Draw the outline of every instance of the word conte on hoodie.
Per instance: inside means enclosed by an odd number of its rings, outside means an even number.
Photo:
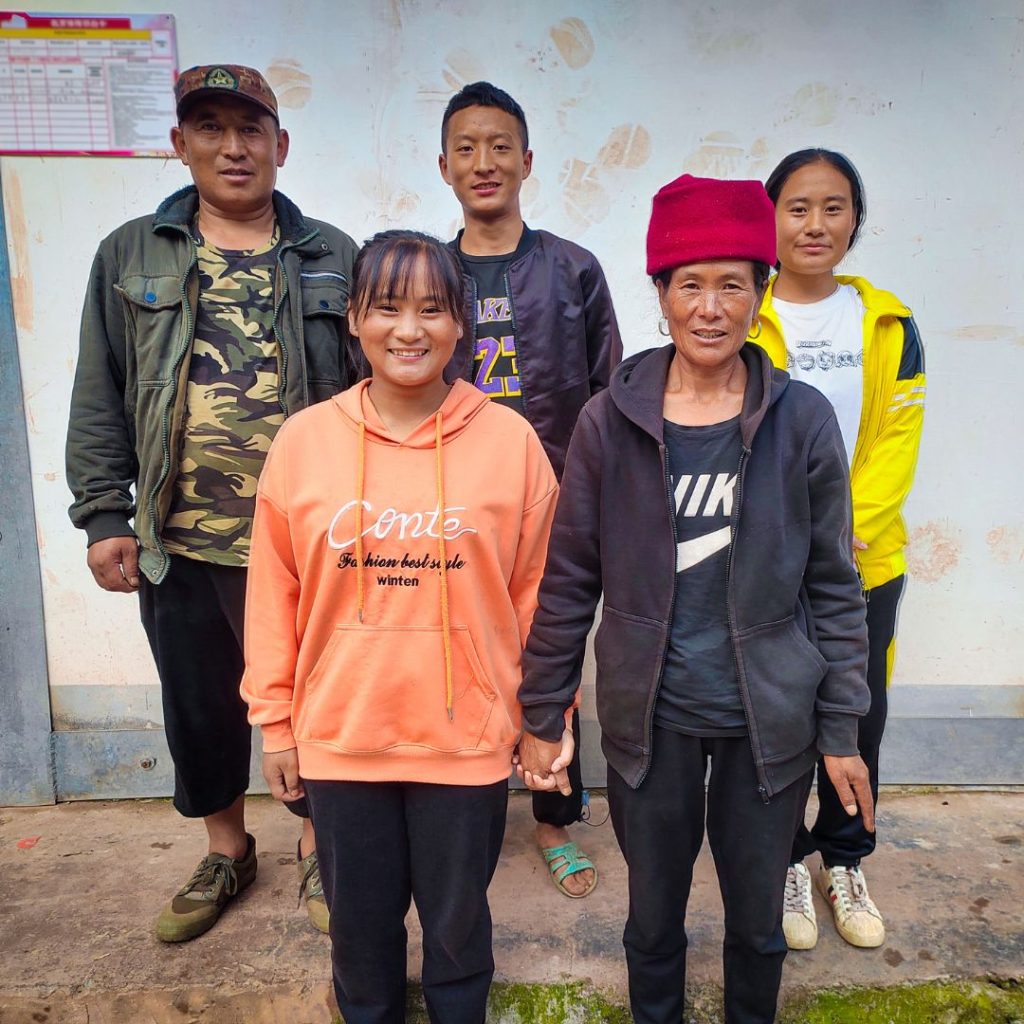
[[[522,727],[516,692],[521,680],[521,656],[534,614],[557,493],[555,477],[537,435],[522,416],[491,401],[465,381],[455,382],[440,409],[400,442],[391,435],[369,400],[368,380],[287,420],[276,437],[260,478],[253,531],[245,619],[246,668],[241,687],[251,722],[261,727],[265,752],[297,748],[301,776],[312,779],[487,785],[511,775],[511,754]]]

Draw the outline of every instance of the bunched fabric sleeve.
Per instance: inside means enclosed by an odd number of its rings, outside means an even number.
[[[525,646],[537,606],[538,589],[542,578],[558,493],[558,486],[549,461],[538,438],[531,430],[527,444],[527,456],[529,463],[529,485],[522,516],[515,560],[508,587],[519,625],[521,646]]]
[[[280,442],[287,436],[283,431],[272,445],[259,484],[253,528],[245,610],[245,670],[241,684],[241,695],[249,706],[249,722],[261,728],[264,751],[268,753],[291,749],[296,746],[291,719],[298,645],[296,622],[300,588],[300,581],[293,550],[287,510],[276,483],[286,455]]]
[[[117,276],[103,245],[93,261],[81,320],[79,353],[73,389],[66,446],[66,475],[74,500],[68,511],[73,525],[86,530],[89,544],[109,537],[134,535],[129,522],[135,511],[132,489],[136,479],[137,467],[125,410],[126,365],[124,308],[114,286]]]
[[[850,496],[844,446],[834,413],[828,417],[810,445],[808,457],[808,481],[811,521],[811,535],[804,580],[817,647],[828,667],[818,688],[815,706],[817,721],[817,742],[819,753],[840,756],[857,755],[858,720],[869,708],[870,696],[866,681],[867,641],[864,601],[852,556]]]
[[[595,258],[581,275],[580,282],[583,299],[590,386],[589,392],[591,397],[609,386],[612,372],[622,359],[623,348],[610,291],[602,269]]]
[[[519,693],[526,730],[541,739],[555,743],[563,734],[566,712],[573,704],[578,690],[587,639],[602,589],[600,549],[601,465],[600,435],[587,409],[583,409],[569,447],[548,548],[547,560],[538,598],[538,605],[524,655],[524,678]]]
[[[886,532],[900,514],[913,482],[923,428],[926,385],[923,349],[913,317],[899,319],[902,330],[903,346],[899,368],[890,394],[881,429],[863,458],[857,457],[858,466],[852,480],[854,499],[854,534],[869,547]]]

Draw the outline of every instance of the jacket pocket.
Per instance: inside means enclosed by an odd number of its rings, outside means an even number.
[[[618,611],[605,604],[594,644],[597,665],[596,686],[596,700],[599,722],[606,739],[635,753],[645,750],[648,744],[645,726],[648,708],[654,700],[666,639],[666,627],[658,622]]]
[[[767,763],[788,759],[800,753],[815,742],[817,732],[816,701],[818,688],[828,669],[828,664],[814,645],[801,632],[792,617],[783,621],[745,632],[738,639],[738,647],[747,683],[748,692],[763,759]]]
[[[338,625],[305,682],[301,703],[296,716],[296,736],[300,741],[324,742],[350,753],[379,753],[400,745],[425,747],[439,752],[490,751],[512,745],[516,733],[506,708],[484,671],[466,626],[452,627],[453,717],[449,719],[446,703],[443,631],[438,627],[391,627]]]
[[[346,380],[343,351],[348,336],[346,319],[349,294],[349,279],[341,271],[326,270],[302,271],[300,275],[304,342],[306,353],[307,381],[309,386],[311,402],[323,400],[335,394],[351,382]]]
[[[144,386],[167,382],[174,376],[175,360],[180,346],[183,322],[183,301],[179,277],[171,275],[151,276],[138,274],[128,276],[113,287],[122,296],[129,333],[129,365],[133,365],[137,382]]]

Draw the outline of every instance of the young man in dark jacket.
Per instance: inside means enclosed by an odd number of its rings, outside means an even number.
[[[212,927],[225,904],[256,876],[255,842],[244,826],[244,795],[248,786],[251,731],[241,696],[243,607],[256,482],[271,440],[287,415],[344,389],[360,375],[345,318],[356,244],[331,225],[307,219],[274,185],[288,152],[289,137],[279,124],[276,97],[259,71],[233,64],[192,68],[182,73],[175,88],[179,123],[171,132],[172,144],[195,183],[166,199],[155,214],[128,222],[100,243],[85,302],[67,445],[67,476],[74,495],[70,518],[88,537],[88,564],[100,588],[139,595],[142,618],[160,675],[166,736],[175,767],[175,807],[186,817],[203,817],[209,840],[208,854],[157,919],[157,936],[168,942],[190,939]],[[320,888],[312,828],[302,806],[295,807],[306,820],[298,858],[310,918],[325,932],[327,912]]]
[[[465,227],[451,244],[460,257],[466,278],[467,322],[476,326],[462,338],[446,373],[447,379],[466,378],[491,397],[525,415],[539,435],[557,476],[561,476],[569,441],[579,413],[590,397],[608,386],[612,371],[622,358],[622,346],[611,298],[600,264],[591,253],[569,241],[524,225],[520,207],[520,189],[533,168],[526,119],[521,107],[509,94],[484,81],[466,86],[449,101],[442,122],[440,171],[462,205]],[[559,793],[534,793],[537,840],[557,887],[571,898],[588,895],[598,883],[595,869],[570,838],[566,827],[582,818],[582,785],[578,755],[570,770],[572,794],[566,798]],[[572,723],[579,747],[579,715],[575,711]]]

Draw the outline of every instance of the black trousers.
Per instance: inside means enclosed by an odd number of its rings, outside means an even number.
[[[568,769],[568,775],[572,793],[566,797],[558,791],[533,791],[532,796],[532,806],[534,818],[537,822],[558,827],[565,827],[582,819],[582,801],[583,787],[581,769],[581,738],[579,712],[575,709],[572,716],[572,728],[575,744],[575,752],[573,760]]]
[[[333,978],[337,1000],[346,1024],[404,1024],[406,1003],[407,935],[404,920],[413,898],[423,930],[423,991],[431,1024],[483,1024],[494,967],[487,891],[501,851],[507,806],[507,782],[473,786],[304,780],[317,836],[318,859],[330,918]]]
[[[868,768],[873,799],[878,802],[879,753],[887,717],[889,672],[889,651],[895,635],[899,603],[905,584],[905,575],[895,579],[865,592],[869,649],[867,678],[871,699],[869,713],[859,720],[858,739],[859,751]],[[847,815],[825,770],[823,761],[819,761],[817,772],[818,815],[813,826],[809,831],[802,819],[794,843],[791,862],[799,862],[816,850],[820,852],[824,863],[829,866],[855,866],[875,850],[876,836],[864,828],[861,814]]]
[[[635,1024],[679,1024],[683,1016],[687,937],[684,923],[694,864],[703,841],[705,817],[725,911],[724,976],[726,1024],[769,1024],[774,1020],[786,944],[782,929],[783,897],[792,839],[811,784],[812,772],[765,803],[761,797],[748,738],[700,739],[655,727],[652,766],[638,790],[633,790],[609,767],[608,792],[613,829],[628,866],[629,912],[623,938],[627,961],[630,1004]],[[706,794],[704,781],[709,760],[711,768]]]
[[[244,610],[247,569],[222,566],[173,555],[165,581],[157,586],[140,576],[140,613],[160,678],[165,733],[175,770],[174,807],[185,817],[205,817],[224,810],[248,789],[252,731],[247,719],[247,708],[238,691],[244,668],[243,643]],[[285,805],[299,816],[308,817],[304,800]]]

